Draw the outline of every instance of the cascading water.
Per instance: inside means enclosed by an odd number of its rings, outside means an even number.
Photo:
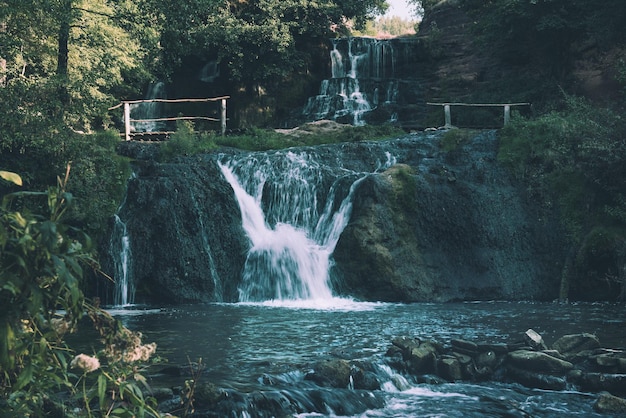
[[[352,207],[352,196],[363,175],[349,173],[336,177],[329,189],[326,202],[320,202],[318,196],[324,182],[320,165],[310,155],[287,152],[281,161],[271,161],[250,157],[239,161],[233,160],[220,164],[224,176],[233,188],[241,210],[243,226],[252,244],[244,268],[242,284],[239,290],[240,302],[256,302],[272,300],[290,301],[303,300],[325,302],[333,299],[330,276],[331,256],[340,235],[349,220]]]
[[[115,279],[114,300],[114,305],[119,306],[126,306],[134,303],[135,287],[132,278],[132,256],[128,231],[126,225],[117,214],[114,217],[114,224],[110,247],[111,254],[113,258]]]
[[[154,119],[162,116],[162,103],[156,102],[149,102],[145,103],[131,104],[131,119],[138,120],[143,120]],[[135,132],[156,132],[163,129],[163,122],[155,121],[150,121],[148,122],[135,122],[131,125]],[[145,97],[146,100],[150,100],[160,98],[162,99],[167,97],[167,93],[163,82],[158,82],[151,85],[148,90]]]
[[[377,120],[395,121],[398,117],[398,107],[408,104],[414,105],[423,101],[418,95],[421,90],[416,80],[417,74],[415,61],[419,55],[417,42],[409,39],[379,39],[354,37],[348,38],[333,39],[330,54],[331,79],[322,80],[318,96],[309,98],[303,110],[304,117],[308,120],[330,119],[355,125],[363,125],[374,110],[378,112]]]

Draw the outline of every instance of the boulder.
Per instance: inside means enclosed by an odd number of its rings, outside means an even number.
[[[475,343],[470,341],[458,339],[452,339],[450,342],[452,346],[455,351],[470,355],[478,353],[478,345]]]
[[[600,343],[598,339],[595,335],[587,333],[567,335],[560,338],[552,344],[552,348],[558,351],[562,354],[569,357],[582,351],[595,349],[600,347]]]
[[[583,373],[580,379],[579,383],[582,389],[593,392],[607,391],[614,395],[626,395],[626,374],[598,373]]]
[[[525,332],[524,337],[525,341],[534,349],[541,350],[546,350],[547,348],[540,334],[535,331],[531,329],[529,329]]]
[[[562,360],[542,352],[523,350],[517,350],[508,354],[507,358],[507,362],[521,369],[526,370],[540,372],[550,374],[564,374],[573,368],[573,364],[569,362]]]
[[[601,393],[599,397],[596,401],[594,405],[594,410],[600,413],[611,414],[626,414],[626,399],[614,396],[608,393]]]
[[[507,368],[507,377],[514,381],[527,387],[548,390],[564,390],[567,386],[567,382],[565,378],[542,373],[530,371],[508,365]]]
[[[476,366],[480,368],[484,367],[488,367],[493,369],[498,363],[498,359],[494,351],[488,351],[478,354],[474,359]]]
[[[608,370],[615,373],[626,373],[626,352],[619,350],[608,350],[608,351],[596,355],[592,355],[590,358],[595,365],[604,370]]]
[[[348,388],[351,380],[351,367],[348,361],[340,359],[328,359],[316,363],[313,367],[313,371],[309,373],[305,376],[305,379],[313,381],[321,386],[339,388]]]
[[[457,381],[463,379],[463,375],[460,362],[456,357],[452,356],[444,356],[438,360],[437,365],[438,374],[442,377],[451,382]]]
[[[436,345],[430,342],[422,342],[417,348],[413,348],[410,352],[408,360],[410,372],[417,374],[431,373],[435,371],[438,351]]]
[[[418,348],[420,344],[420,340],[417,338],[413,338],[404,336],[402,337],[395,337],[392,341],[393,346],[397,347],[404,353],[410,353],[411,349]]]

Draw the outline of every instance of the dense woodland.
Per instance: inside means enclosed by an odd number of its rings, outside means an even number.
[[[276,92],[280,87],[293,95],[289,104],[304,102],[307,83],[320,82],[312,76],[328,38],[367,32],[368,22],[386,10],[385,0],[254,0],[0,0],[0,168],[3,178],[0,234],[2,287],[0,291],[0,400],[0,412],[15,415],[61,413],[59,408],[46,394],[63,387],[88,404],[96,399],[104,409],[111,395],[127,393],[129,415],[150,411],[150,405],[145,403],[131,382],[132,364],[121,361],[127,353],[113,350],[125,341],[126,346],[152,352],[138,337],[116,324],[93,306],[86,307],[77,285],[90,265],[97,271],[97,246],[79,231],[86,231],[97,243],[120,201],[130,169],[128,161],[114,153],[119,137],[109,108],[123,99],[141,97],[149,82],[171,79],[191,64],[216,60],[230,87],[255,98]],[[527,117],[516,116],[501,133],[500,158],[527,188],[528,196],[540,202],[548,210],[558,208],[571,243],[560,296],[582,298],[602,280],[618,290],[604,297],[624,296],[626,277],[626,125],[624,118],[626,73],[626,3],[622,0],[414,0],[417,9],[426,17],[444,4],[461,10],[471,18],[472,42],[503,70],[499,83],[492,82],[491,90],[535,103],[535,113]],[[106,341],[110,368],[89,381],[90,364],[83,364],[84,375],[63,372],[71,359],[63,344],[63,333],[73,327],[85,309]],[[591,94],[580,87],[573,74],[582,67],[595,69],[600,63],[614,87]],[[420,28],[417,33],[432,50],[432,59],[437,60],[437,41],[441,34],[436,27]],[[54,308],[65,307],[64,331],[52,326]],[[45,191],[5,196],[18,190]],[[263,134],[253,131],[258,144]]]

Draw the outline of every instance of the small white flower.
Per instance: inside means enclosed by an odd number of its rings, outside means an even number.
[[[94,371],[100,368],[100,364],[99,360],[95,357],[89,356],[85,354],[79,354],[71,361],[70,366],[72,368],[77,368],[82,369],[85,373],[89,373]]]

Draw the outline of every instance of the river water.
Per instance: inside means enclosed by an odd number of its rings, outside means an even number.
[[[322,411],[312,408],[297,411],[300,416],[417,417],[511,417],[608,416],[595,413],[592,407],[597,395],[573,390],[560,392],[530,389],[513,383],[420,383],[414,376],[402,375],[388,366],[385,355],[394,336],[412,336],[435,340],[447,345],[451,338],[461,338],[477,342],[507,343],[518,341],[529,327],[540,333],[548,345],[562,335],[582,332],[595,333],[604,347],[626,347],[626,323],[623,304],[567,304],[522,302],[490,302],[435,304],[410,304],[360,303],[342,299],[332,299],[323,303],[309,302],[279,302],[195,305],[152,309],[127,309],[110,311],[130,328],[144,333],[144,341],[158,343],[158,354],[172,364],[182,365],[201,359],[206,366],[201,380],[243,393],[289,393],[288,399],[315,397],[324,399]],[[369,392],[318,387],[303,378],[315,362],[329,358],[341,358],[373,365],[373,371],[381,383],[381,389]],[[251,406],[240,406],[227,415],[235,417],[269,416]],[[180,385],[184,379],[155,375],[159,385]]]

